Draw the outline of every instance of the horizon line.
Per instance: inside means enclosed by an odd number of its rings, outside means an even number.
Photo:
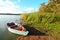
[[[22,14],[18,14],[8,13],[0,13],[0,15],[20,15]]]

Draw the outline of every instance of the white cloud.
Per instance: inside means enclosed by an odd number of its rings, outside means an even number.
[[[38,8],[27,8],[23,11],[30,13],[28,12],[33,12],[38,11]]]
[[[27,11],[31,11],[35,9],[33,8],[27,8],[26,11],[29,10]]]
[[[29,12],[27,13],[37,11],[37,9],[33,8],[27,8],[22,10],[19,8],[22,8],[18,5],[14,5],[16,4],[14,3],[10,0],[4,0],[6,1],[0,0],[0,13],[18,13]],[[20,2],[20,0],[17,1]]]
[[[20,13],[22,11],[18,9],[20,8],[20,6],[16,6],[14,3],[9,0],[6,0],[5,2],[2,0],[0,0],[0,13]]]

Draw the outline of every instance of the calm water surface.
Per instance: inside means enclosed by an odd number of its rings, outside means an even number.
[[[18,36],[18,35],[11,33],[7,30],[6,25],[8,22],[13,22],[20,23],[20,15],[0,15],[0,40],[16,40]]]

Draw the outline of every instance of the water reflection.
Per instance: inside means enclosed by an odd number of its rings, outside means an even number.
[[[20,23],[20,15],[0,15],[0,40],[17,40],[15,39],[19,36],[18,35],[10,33],[7,29],[6,27],[6,23],[11,22],[15,22]]]

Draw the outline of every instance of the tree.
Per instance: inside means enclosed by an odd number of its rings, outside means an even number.
[[[60,8],[60,0],[49,0],[49,3],[48,4],[42,3],[40,9],[39,7],[39,12],[51,13],[58,13],[60,10],[59,6]],[[58,11],[57,12],[57,10],[58,10]]]

